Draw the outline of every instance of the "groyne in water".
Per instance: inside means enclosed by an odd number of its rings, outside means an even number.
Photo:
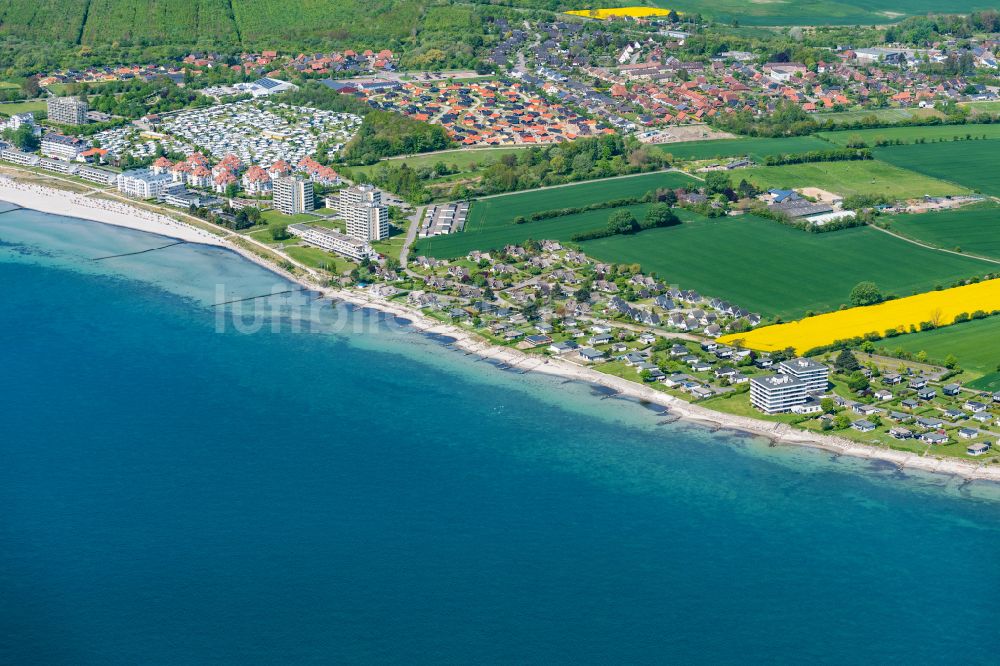
[[[157,247],[143,250],[100,257],[92,259],[92,261],[102,261],[104,260],[122,257],[138,255],[164,249],[178,245],[184,244],[188,241],[181,240]]]

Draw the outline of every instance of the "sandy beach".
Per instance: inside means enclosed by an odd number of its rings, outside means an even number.
[[[492,345],[470,331],[432,319],[421,312],[401,304],[372,297],[366,292],[321,286],[309,279],[293,275],[252,252],[196,227],[119,202],[93,199],[66,191],[18,182],[0,176],[0,200],[43,212],[85,219],[158,234],[194,243],[200,243],[227,248],[276,273],[330,299],[372,308],[408,319],[419,330],[454,338],[454,347],[483,358],[496,360],[520,371],[537,372],[605,387],[622,396],[662,406],[669,415],[715,428],[729,429],[764,437],[779,445],[796,445],[824,449],[836,454],[888,462],[903,470],[912,469],[973,479],[1000,482],[1000,466],[985,466],[972,461],[938,457],[869,446],[838,437],[801,430],[789,425],[722,413],[689,403],[645,385],[602,373],[597,370],[561,359],[530,354],[511,348]]]
[[[208,232],[166,216],[160,215],[120,202],[88,197],[68,191],[25,183],[6,177],[0,177],[0,200],[15,204],[22,207],[53,214],[86,219],[116,226],[131,228],[191,242],[213,245],[226,245],[222,240]]]

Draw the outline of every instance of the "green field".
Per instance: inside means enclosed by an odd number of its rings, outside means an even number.
[[[1000,196],[1000,171],[997,167],[997,157],[1000,153],[1000,138],[987,140],[961,141],[893,146],[875,149],[875,155],[879,159],[905,169],[954,182],[971,189],[995,196]]]
[[[749,2],[745,0],[717,0],[708,4],[697,0],[656,0],[651,4],[685,13],[701,13],[726,23],[738,21],[740,25],[776,25],[780,26],[884,24],[897,21],[907,15],[922,15],[930,13],[967,13],[976,9],[987,9],[992,6],[981,0],[970,2],[966,0],[943,0],[936,2],[929,0],[903,0],[894,2],[890,0],[798,0],[791,2],[776,0]]]
[[[0,115],[10,116],[15,114],[29,112],[46,111],[46,105],[45,101],[35,100],[31,101],[4,103],[0,103]]]
[[[971,110],[973,114],[985,113],[994,114],[1000,112],[1000,100],[993,100],[989,101],[960,102],[959,106]]]
[[[873,116],[883,123],[898,123],[917,118],[925,119],[930,118],[943,118],[944,114],[937,110],[916,108],[911,109],[899,108],[885,108],[881,109],[860,109],[848,111],[817,112],[813,117],[817,122],[831,122],[838,124],[855,122]]]
[[[424,254],[442,258],[453,258],[465,256],[471,249],[487,250],[500,249],[509,244],[519,244],[529,239],[542,240],[556,240],[568,242],[574,234],[600,228],[605,228],[609,217],[613,211],[609,209],[604,209],[518,225],[511,223],[487,227],[477,232],[470,231],[444,236],[419,240],[414,255]],[[640,221],[645,213],[648,203],[622,208],[631,211]]]
[[[816,187],[844,196],[861,194],[872,195],[884,195],[897,199],[905,199],[925,196],[942,196],[969,193],[965,188],[875,160],[858,161],[828,162],[750,168],[733,172],[733,181],[745,178],[762,189]]]
[[[220,49],[242,43],[260,48],[274,48],[281,44],[317,45],[316,40],[351,42],[356,49],[363,44],[393,46],[408,36],[433,14],[430,0],[338,0],[335,4],[313,0],[158,0],[154,2],[139,2],[135,0],[5,0],[0,6],[0,33],[41,41],[86,44],[112,44],[119,41],[134,44],[210,44]],[[469,11],[454,10],[455,16],[464,17]]]
[[[696,160],[748,156],[760,161],[767,156],[785,154],[793,154],[819,150],[827,150],[837,148],[825,141],[814,136],[803,136],[801,137],[764,138],[748,138],[696,141],[662,144],[654,146],[660,152],[672,155],[676,158]]]
[[[946,140],[950,141],[970,135],[979,138],[985,136],[990,139],[1000,138],[1000,124],[965,124],[956,125],[908,126],[820,132],[817,136],[839,145],[844,145],[855,139],[860,139],[872,146],[880,140],[902,141],[906,143],[912,143],[919,138],[928,141]]]
[[[993,316],[984,319],[922,332],[904,335],[884,341],[885,346],[891,350],[900,349],[914,353],[925,351],[930,360],[942,361],[950,354],[958,358],[960,366],[966,370],[986,375],[997,371],[1000,359],[1000,316]]]
[[[701,181],[679,172],[671,171],[645,174],[634,176],[597,180],[486,198],[475,202],[468,217],[465,233],[482,231],[486,228],[513,223],[514,218],[521,215],[528,215],[534,212],[583,205],[634,196],[643,196],[646,192],[659,188],[673,188],[699,185]]]
[[[909,215],[900,215],[891,217],[891,230],[900,234],[928,244],[947,249],[961,248],[964,252],[1000,260],[1000,206],[986,204],[955,210]]]
[[[634,236],[619,236],[584,242],[581,249],[598,260],[621,263],[639,263],[645,271],[655,272],[660,278],[684,288],[693,288],[704,294],[724,298],[764,315],[797,318],[811,310],[817,312],[833,310],[848,302],[850,290],[860,281],[873,280],[884,292],[906,297],[963,278],[995,271],[997,265],[923,248],[867,227],[843,230],[831,233],[812,234],[749,215],[710,220],[701,217],[677,227],[649,230]]]
[[[965,386],[976,390],[994,392],[1000,391],[1000,372],[993,372],[973,381],[965,383]]]

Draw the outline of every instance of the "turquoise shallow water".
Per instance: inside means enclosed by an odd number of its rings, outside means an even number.
[[[802,449],[771,449],[759,440],[677,424],[657,426],[660,416],[639,404],[599,398],[586,386],[506,373],[368,312],[339,308],[303,309],[310,295],[284,295],[259,301],[260,331],[245,311],[240,327],[211,303],[289,289],[288,283],[228,252],[190,245],[94,263],[90,259],[163,245],[159,237],[25,211],[0,214],[0,405],[0,662],[23,664],[656,662],[995,663],[1000,645],[995,619],[1000,601],[1000,504],[996,487],[931,476],[903,476],[883,467]]]

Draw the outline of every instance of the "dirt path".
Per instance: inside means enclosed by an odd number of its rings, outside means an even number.
[[[968,253],[950,250],[925,243],[912,239],[886,229],[873,225],[868,225],[872,228],[904,241],[924,248],[936,251],[979,260],[995,264],[1000,265],[1000,260],[990,258]]]

